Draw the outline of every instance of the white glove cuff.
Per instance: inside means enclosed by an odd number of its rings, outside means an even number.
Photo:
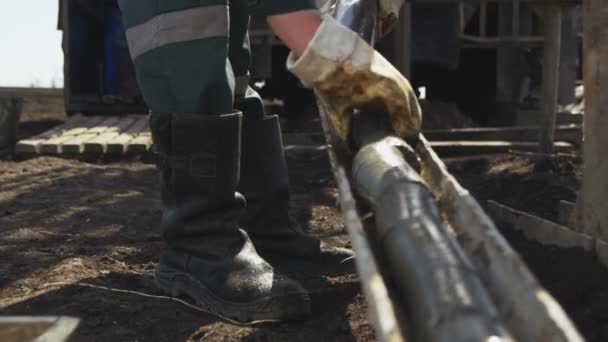
[[[295,75],[308,87],[317,82],[324,80],[335,71],[337,67],[347,60],[351,58],[356,47],[361,38],[354,32],[339,23],[331,15],[324,15],[323,20],[301,57],[297,59],[293,52],[288,55],[287,62],[287,69]]]

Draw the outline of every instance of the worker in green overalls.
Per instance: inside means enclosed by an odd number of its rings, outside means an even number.
[[[166,245],[155,273],[156,281],[162,289],[175,296],[183,294],[190,297],[203,309],[222,317],[242,322],[277,321],[307,315],[311,309],[309,295],[301,285],[285,276],[281,271],[330,273],[353,272],[352,251],[329,246],[305,234],[290,218],[288,212],[288,179],[277,116],[265,116],[260,97],[248,86],[250,55],[247,31],[250,16],[264,17],[274,31],[293,52],[288,63],[291,71],[303,82],[318,91],[321,99],[332,99],[322,94],[340,94],[331,80],[349,81],[358,78],[348,73],[376,75],[389,90],[380,100],[406,95],[407,99],[398,101],[398,109],[412,113],[407,121],[401,120],[397,127],[416,130],[419,123],[417,104],[407,81],[398,74],[390,76],[375,72],[379,61],[381,68],[391,68],[389,64],[355,34],[329,17],[322,16],[311,0],[120,0],[119,4],[123,15],[131,55],[135,63],[137,78],[144,97],[151,110],[150,123],[158,166],[161,171],[163,214],[162,223]],[[324,101],[335,110],[334,120],[340,135],[348,134],[338,128],[349,119],[341,114],[342,104]],[[382,0],[383,17],[394,20],[400,1]],[[359,93],[356,97],[359,104],[378,102],[378,95]]]

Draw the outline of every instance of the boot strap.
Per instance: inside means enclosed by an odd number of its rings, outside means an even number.
[[[173,169],[188,170],[189,174],[192,176],[204,178],[216,178],[216,159],[214,155],[210,154],[175,155],[169,155],[163,152],[154,152],[157,169]]]

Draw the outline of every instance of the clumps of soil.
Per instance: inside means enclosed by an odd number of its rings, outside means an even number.
[[[601,342],[608,341],[608,279],[608,269],[587,252],[578,248],[559,248],[545,245],[532,241],[526,240],[522,233],[505,226],[500,230],[512,246],[521,256],[541,283],[559,302],[586,340],[590,342]]]
[[[490,158],[485,157],[455,160],[448,163],[451,172],[457,177],[461,184],[475,195],[482,206],[489,200],[493,200],[516,209],[528,212],[550,220],[556,220],[558,215],[559,201],[564,200],[572,202],[576,200],[576,193],[580,185],[581,174],[580,166],[570,159],[565,158],[557,160],[557,168],[550,172],[534,172],[534,162],[530,159],[517,156],[504,155]]]
[[[441,129],[448,129],[474,127],[477,126],[471,118],[460,111],[460,110],[456,104],[440,101],[430,101],[422,100],[420,103],[422,110],[422,130]]]

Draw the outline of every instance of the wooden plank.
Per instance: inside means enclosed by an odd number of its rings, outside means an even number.
[[[482,140],[493,141],[491,140],[530,142],[538,140],[539,129],[538,126],[520,126],[518,127],[487,127],[465,128],[452,129],[424,130],[425,137],[431,141],[462,140],[471,140],[475,141]],[[579,144],[582,142],[582,127],[579,125],[561,125],[556,128],[556,133],[555,137],[557,141],[564,141]]]
[[[137,121],[137,117],[124,117],[119,120],[114,126],[110,127],[105,131],[89,141],[85,142],[84,147],[84,153],[107,153],[107,145],[112,142],[113,139],[117,138],[120,134],[128,129],[132,125]]]
[[[135,122],[123,132],[114,138],[111,142],[107,143],[106,148],[106,153],[113,154],[117,154],[126,153],[128,149],[129,142],[133,140],[141,131],[149,130],[149,120],[147,116],[143,116],[138,118],[137,118]]]
[[[84,152],[84,143],[96,137],[100,134],[104,132],[109,129],[115,125],[120,121],[120,117],[110,117],[102,120],[102,122],[82,132],[63,142],[61,146],[61,153],[70,154],[78,154]]]
[[[487,203],[488,214],[499,224],[508,224],[513,229],[522,232],[527,239],[535,241],[545,245],[549,245],[564,248],[572,248],[576,247],[581,248],[587,251],[593,251],[594,247],[594,240],[591,236],[579,233],[559,224],[506,206],[490,200]]]
[[[85,132],[90,128],[94,127],[103,121],[105,117],[97,116],[95,117],[85,117],[84,120],[77,125],[71,128],[66,130],[56,137],[49,139],[45,141],[40,144],[39,150],[41,154],[57,154],[62,153],[62,147],[63,143],[71,139],[76,136]]]
[[[35,154],[40,153],[40,145],[44,142],[52,138],[60,136],[66,131],[72,128],[82,124],[88,119],[84,117],[76,117],[71,119],[70,119],[64,123],[42,133],[38,135],[22,140],[18,142],[16,148],[16,152],[22,154]]]
[[[605,0],[587,0],[583,6],[584,10],[584,71],[585,110],[584,119],[584,162],[582,184],[576,204],[576,211],[572,220],[577,222],[576,227],[586,233],[608,242],[608,161],[606,157],[608,142],[608,95],[606,89],[608,89],[608,69],[605,64],[608,59],[608,7]]]
[[[137,136],[128,143],[127,149],[126,153],[142,153],[146,152],[151,148],[152,144],[152,139],[150,135],[144,134],[142,134]]]
[[[502,153],[506,153],[513,150],[534,151],[538,149],[538,143],[534,142],[520,142],[498,141],[435,141],[430,143],[432,148],[439,154],[443,156],[448,155],[493,154]],[[575,153],[575,148],[572,144],[565,142],[554,142],[554,151],[561,153]]]

